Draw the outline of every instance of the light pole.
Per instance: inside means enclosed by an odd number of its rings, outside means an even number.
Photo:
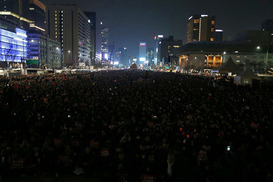
[[[265,61],[265,67],[267,73],[268,65],[268,58],[270,45],[269,45],[266,50]],[[261,46],[257,46],[256,48],[257,50],[261,50]]]

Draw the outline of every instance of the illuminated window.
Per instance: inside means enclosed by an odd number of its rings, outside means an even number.
[[[55,24],[57,24],[57,21],[55,21]]]
[[[200,29],[194,28],[194,31],[198,31]]]
[[[194,19],[194,23],[199,23],[199,19]]]
[[[211,38],[210,41],[214,41],[214,38]]]
[[[214,28],[211,28],[211,32],[214,32]]]
[[[215,25],[215,21],[211,21],[211,24],[214,25]]]
[[[197,39],[193,39],[193,41],[197,41]]]

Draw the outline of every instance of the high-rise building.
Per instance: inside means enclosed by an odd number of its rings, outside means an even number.
[[[129,65],[129,62],[127,56],[127,48],[125,47],[121,47],[123,48],[119,48],[118,54],[120,59],[119,62],[120,65]]]
[[[61,50],[63,53],[63,66],[67,67],[70,66],[75,67],[87,65],[91,65],[90,52],[90,26],[89,19],[83,12],[80,8],[75,5],[48,5],[47,8],[46,21],[47,33],[50,38],[61,43]]]
[[[147,61],[149,61],[149,65],[154,65],[155,53],[154,48],[148,48],[147,51],[146,55],[147,54],[146,56],[147,58]]]
[[[158,35],[154,37],[155,43],[155,52],[154,65],[158,65],[159,64],[160,50],[159,51],[160,47],[161,41],[164,37],[163,35]]]
[[[175,61],[177,58],[176,56],[175,58],[175,53],[182,47],[183,41],[181,40],[175,40],[173,36],[168,36],[170,37],[161,40],[160,49],[160,54],[159,61],[163,63],[163,64],[167,64],[171,62],[171,61]]]
[[[102,29],[100,33],[101,37],[101,44],[102,60],[104,61],[108,61],[109,59],[109,55],[110,57],[109,52],[109,28],[107,27],[102,27]]]
[[[215,23],[215,16],[201,15],[194,15],[189,18],[189,19],[187,27],[188,27],[187,36],[187,41],[188,43],[198,41],[214,41]]]
[[[97,24],[96,19],[96,12],[84,12],[89,19],[90,27],[90,52],[91,64],[93,65],[95,64],[96,52],[96,22]]]
[[[146,42],[140,42],[139,45],[139,63],[141,64],[145,64],[146,62]]]
[[[221,29],[215,29],[214,36],[214,41],[217,42],[222,42],[223,40],[223,30]]]
[[[30,27],[31,31],[39,32],[45,34],[45,15],[46,9],[45,5],[38,0],[29,0],[29,11],[31,23],[30,22]]]
[[[29,26],[30,22],[31,23],[30,19],[29,8],[29,0],[1,0],[0,3],[0,16],[1,16],[8,20],[13,22],[14,23],[19,27],[23,29],[28,30]]]

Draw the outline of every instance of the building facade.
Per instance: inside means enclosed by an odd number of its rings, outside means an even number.
[[[149,63],[149,65],[155,65],[154,61],[155,63],[155,53],[154,48],[148,48],[147,50],[147,54],[146,52],[147,56],[146,54],[147,60]]]
[[[101,37],[101,47],[102,57],[102,61],[108,61],[110,57],[109,52],[109,28],[107,27],[102,27],[102,29],[100,33]]]
[[[189,43],[197,41],[209,41],[213,42],[214,41],[215,23],[215,16],[201,15],[194,15],[189,18],[189,19],[187,27],[188,28],[187,35],[187,42]]]
[[[96,12],[84,12],[88,18],[90,20],[88,20],[90,24],[90,52],[91,64],[94,65],[95,65],[96,51],[96,22],[97,24],[96,19]]]
[[[175,56],[175,53],[181,49],[183,42],[182,40],[175,40],[173,36],[168,36],[170,37],[161,40],[161,44],[159,45],[160,49],[160,54],[159,61],[163,63],[161,64],[170,64],[178,61],[178,57]]]
[[[217,42],[222,42],[223,40],[223,30],[221,29],[215,29],[214,36],[214,41]]]
[[[139,64],[146,64],[146,42],[140,42],[139,45]]]
[[[81,65],[81,67],[86,65],[87,66],[91,65],[90,50],[90,22],[87,16],[83,12],[80,8],[75,5],[48,5],[47,8],[46,19],[46,23],[47,35],[52,39],[61,43],[61,51],[63,52],[63,56],[62,65],[65,67],[71,67],[75,68]]]
[[[61,46],[60,42],[56,41],[38,33],[30,33],[32,34],[28,34],[28,43],[29,41],[28,48],[28,59],[31,64],[27,65],[27,67],[35,67],[45,69],[43,68],[53,69],[60,68],[62,67],[61,63],[62,59],[62,55]]]
[[[31,22],[30,18],[29,5],[29,0],[1,0],[0,3],[0,16],[1,16],[17,25],[17,27],[21,28],[27,31]]]
[[[46,9],[45,5],[38,0],[29,0],[29,8],[30,20],[31,22],[29,26],[30,26],[30,28],[29,32],[38,32],[42,34],[45,34],[45,17]]]
[[[154,48],[155,52],[154,65],[158,65],[160,61],[159,62],[160,52],[161,52],[160,49],[161,40],[164,38],[164,35],[158,35],[154,37],[155,45],[155,50]]]
[[[4,21],[0,20],[0,61],[2,66],[5,67],[18,67],[21,65],[25,64],[26,59],[27,55],[27,32],[24,30],[16,27],[16,25],[8,23]]]
[[[264,71],[268,67],[273,67],[273,48],[268,49],[267,47],[258,47],[254,45],[248,44],[243,44],[230,42],[226,43],[209,43],[193,43],[187,44],[183,46],[181,52],[176,55],[180,58],[178,63],[182,71],[194,70],[201,71],[207,70],[216,69],[222,66],[228,59],[230,56],[234,61],[234,62],[242,67],[248,64],[253,71],[260,73]]]

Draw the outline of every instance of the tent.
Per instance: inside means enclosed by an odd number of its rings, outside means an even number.
[[[237,74],[243,71],[236,63],[235,64],[233,60],[230,56],[229,58],[219,69],[218,67],[218,72],[221,73],[228,73]]]
[[[261,80],[261,78],[254,74],[249,68],[250,67],[246,67],[246,69],[234,78],[234,82],[237,84],[244,85],[248,85],[252,86],[253,82],[253,80]]]

